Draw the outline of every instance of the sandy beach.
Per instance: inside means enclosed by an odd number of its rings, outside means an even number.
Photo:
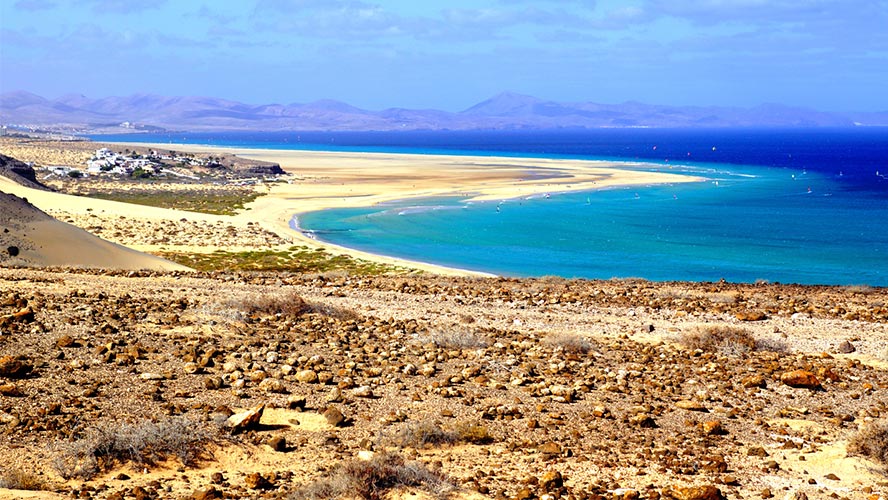
[[[633,169],[643,164],[624,162],[592,161],[501,157],[295,151],[228,148],[194,145],[175,145],[177,150],[195,153],[215,153],[221,151],[247,158],[277,163],[292,176],[288,183],[276,183],[258,187],[265,194],[247,206],[248,210],[228,219],[237,225],[252,221],[273,233],[311,247],[321,247],[336,254],[344,254],[371,261],[410,267],[442,274],[479,274],[423,263],[376,255],[315,240],[291,225],[292,217],[309,212],[333,208],[360,207],[401,199],[454,196],[478,201],[508,199],[571,191],[591,191],[623,186],[698,182],[701,178],[664,172],[651,172]],[[169,148],[169,144],[128,144],[142,147]]]

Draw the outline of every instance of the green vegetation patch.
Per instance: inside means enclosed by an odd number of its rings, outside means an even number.
[[[104,192],[92,191],[85,195],[89,197],[141,205],[219,215],[234,215],[239,211],[244,209],[245,205],[257,199],[261,194],[250,189],[236,190],[228,190],[215,191],[199,190],[192,191],[182,190],[172,191],[152,190],[148,191],[144,190]]]
[[[167,252],[158,253],[159,256],[200,271],[286,271],[304,273],[321,273],[333,271],[343,271],[349,274],[362,275],[405,274],[408,269],[353,258],[346,255],[332,255],[321,249],[313,249],[303,246],[295,246],[283,251],[273,250],[262,250],[239,252],[218,251],[210,253],[189,253]]]

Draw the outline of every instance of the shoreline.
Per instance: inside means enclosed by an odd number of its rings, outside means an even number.
[[[224,152],[245,158],[278,163],[290,177],[286,182],[269,183],[258,186],[263,194],[230,220],[242,222],[253,222],[299,244],[374,262],[446,275],[497,276],[493,274],[366,252],[310,237],[304,228],[293,226],[292,221],[305,213],[337,208],[370,207],[380,203],[402,200],[455,196],[467,201],[494,201],[565,192],[593,191],[628,186],[641,186],[706,181],[701,177],[665,172],[650,172],[639,169],[645,162],[527,158],[506,156],[428,155],[423,154],[262,149],[190,144],[142,143],[119,142],[115,144],[198,153]],[[172,217],[177,217],[184,212],[173,211]]]

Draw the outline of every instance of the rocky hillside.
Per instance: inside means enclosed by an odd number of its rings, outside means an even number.
[[[344,275],[236,274],[79,273],[0,269],[0,423],[0,485],[40,489],[44,498],[317,498],[344,495],[378,499],[390,490],[423,498],[444,497],[644,499],[797,498],[885,499],[888,481],[872,447],[888,414],[887,291],[879,289],[751,285],[409,277],[349,277]]]
[[[4,176],[16,182],[25,186],[37,189],[48,189],[36,179],[36,175],[34,169],[27,164],[14,158],[0,154],[0,176]]]

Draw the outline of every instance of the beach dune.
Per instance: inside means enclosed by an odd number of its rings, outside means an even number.
[[[187,267],[104,240],[72,225],[56,220],[32,205],[25,199],[0,191],[0,260],[0,264],[33,267],[65,267],[133,270],[189,270]]]

